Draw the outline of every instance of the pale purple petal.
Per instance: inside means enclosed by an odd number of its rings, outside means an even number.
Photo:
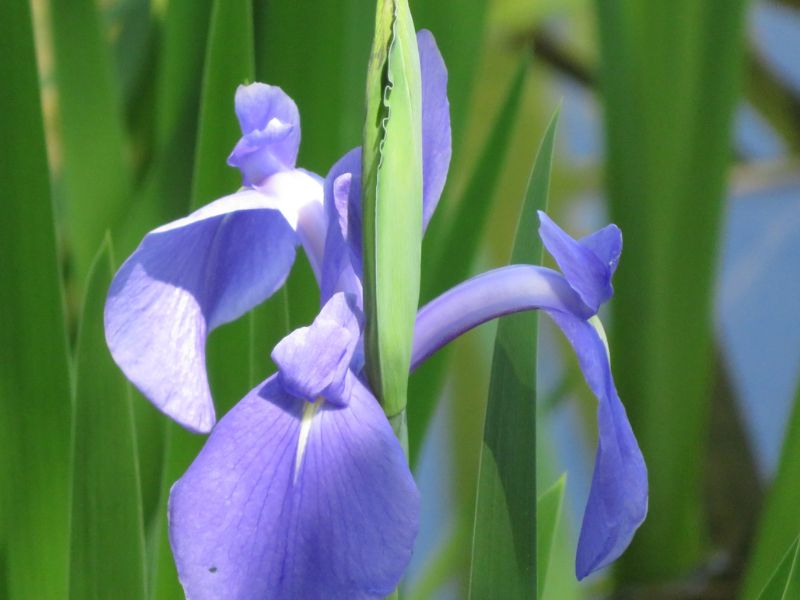
[[[290,97],[278,87],[260,83],[238,86],[235,98],[235,107],[243,135],[228,159],[228,164],[241,169],[244,186],[256,186],[274,173],[294,168],[300,143],[300,122],[297,107]]]
[[[431,31],[421,29],[417,34],[420,60],[422,91],[423,211],[423,228],[426,228],[435,210],[445,184],[451,157],[451,133],[449,103],[447,95],[447,69]]]
[[[352,383],[352,377],[347,376],[353,355],[358,344],[361,328],[350,302],[344,294],[336,293],[323,307],[311,325],[297,329],[281,340],[274,349],[271,356],[279,370],[278,376],[285,390],[297,397],[313,400],[322,395],[328,400],[346,405]]]
[[[105,327],[107,343],[115,360],[130,380],[162,411],[190,430],[208,432],[216,421],[205,368],[205,343],[207,334],[214,328],[237,318],[267,298],[282,285],[294,261],[297,236],[278,206],[280,201],[254,191],[244,191],[218,200],[187,217],[161,227],[148,234],[137,249],[125,262],[114,277],[105,306]]]
[[[402,451],[377,401],[360,383],[355,385],[349,406],[342,408],[323,403],[305,425],[301,425],[308,402],[287,395],[274,377],[248,395],[223,418],[186,474],[172,488],[169,505],[170,539],[181,583],[189,600],[281,600],[293,598],[308,600],[362,600],[383,598],[395,589],[410,559],[418,527],[420,498]]]
[[[621,555],[630,543],[636,530],[645,519],[648,505],[648,486],[646,465],[613,382],[606,345],[590,322],[559,311],[547,311],[571,342],[588,385],[598,399],[598,445],[592,482],[581,529],[576,558],[576,574],[579,580],[608,565]]]
[[[602,238],[591,238],[592,247],[585,245],[571,237],[543,212],[539,210],[540,224],[539,233],[548,251],[553,257],[567,279],[586,304],[595,311],[614,294],[611,282],[612,270],[612,261],[610,256],[601,257],[595,254],[594,247],[608,248],[608,239],[604,233]],[[613,259],[614,266],[619,256],[618,252]]]

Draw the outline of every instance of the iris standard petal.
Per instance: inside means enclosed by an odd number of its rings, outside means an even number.
[[[208,432],[216,421],[205,368],[205,342],[207,334],[217,326],[237,318],[267,298],[282,285],[294,261],[297,236],[279,208],[280,200],[254,191],[243,191],[216,201],[187,217],[161,227],[148,234],[137,249],[125,262],[114,277],[105,306],[105,327],[107,343],[115,360],[129,379],[162,411],[190,430]]]
[[[354,295],[360,303],[362,297],[361,274],[361,207],[360,198],[361,148],[357,147],[347,153],[332,167],[325,180],[325,209],[328,221],[328,229],[325,242],[325,249],[320,286],[322,304],[336,292],[341,291]]]
[[[611,283],[612,269],[605,257],[601,259],[593,250],[570,236],[543,212],[539,210],[540,224],[539,232],[547,251],[551,254],[569,282],[587,305],[595,311],[614,294]],[[593,242],[604,240],[593,238]]]
[[[569,340],[575,351],[587,383],[598,399],[598,445],[592,482],[581,529],[576,558],[576,574],[579,580],[612,562],[622,554],[646,516],[648,504],[648,486],[646,465],[615,387],[611,373],[607,347],[604,339],[592,323],[562,312],[547,311]]]
[[[247,396],[222,419],[185,475],[172,488],[169,505],[170,538],[181,582],[189,600],[265,600],[295,598],[307,600],[359,600],[385,597],[396,587],[410,559],[418,527],[420,498],[402,451],[378,403],[360,383],[355,385],[348,407],[340,408],[324,403],[318,407],[286,394],[274,376]]]
[[[451,157],[451,132],[449,103],[447,95],[447,69],[432,33],[427,30],[420,30],[417,34],[420,62],[422,90],[422,121],[423,181],[423,228],[426,228],[435,210],[445,184]]]
[[[237,89],[235,100],[235,108],[242,132],[242,136],[228,159],[228,164],[241,169],[244,185],[253,186],[258,185],[271,175],[277,172],[294,168],[300,143],[300,126],[299,113],[294,102],[281,88],[261,83],[255,83],[248,85],[240,85]]]
[[[311,325],[294,330],[277,344],[271,355],[279,370],[278,376],[285,390],[294,396],[313,400],[322,394],[328,400],[341,404],[346,404],[353,378],[347,376],[352,357],[358,344],[360,333],[360,325],[347,297],[342,293],[336,293],[323,307]]]

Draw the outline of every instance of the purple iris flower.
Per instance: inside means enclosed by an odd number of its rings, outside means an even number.
[[[106,306],[106,337],[113,356],[127,376],[161,410],[191,431],[212,432],[202,452],[172,489],[169,503],[170,537],[180,579],[189,598],[380,598],[396,587],[410,559],[419,519],[419,497],[401,448],[363,376],[360,148],[353,149],[337,162],[324,180],[295,166],[300,137],[298,109],[279,88],[254,83],[237,89],[235,106],[243,134],[228,161],[242,171],[244,188],[176,221],[151,231],[114,277]],[[576,569],[579,578],[610,563],[626,548],[648,507],[646,469],[612,379],[607,348],[596,310],[612,295],[611,278],[621,251],[620,231],[613,225],[577,242],[542,214],[541,236],[564,273],[524,264],[491,271],[453,288],[420,310],[415,327],[412,369],[446,343],[479,323],[519,310],[544,309],[563,330],[575,349],[587,382],[599,400],[599,442],[594,476],[580,537]],[[271,353],[279,371],[250,392],[214,428],[215,418],[205,367],[205,342],[209,331],[246,313],[282,286],[301,243],[320,284],[322,309],[312,325],[289,334]],[[431,33],[418,33],[422,81],[423,227],[427,226],[443,189],[451,154],[446,68]]]
[[[363,599],[385,597],[396,587],[409,561],[418,528],[419,495],[402,450],[377,400],[350,367],[361,333],[355,310],[340,292],[327,302],[311,327],[298,329],[282,340],[271,353],[279,371],[253,390],[218,423],[197,459],[172,488],[169,504],[170,537],[180,580],[189,599],[277,599]]]

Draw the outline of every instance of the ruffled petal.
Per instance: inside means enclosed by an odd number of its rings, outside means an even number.
[[[426,228],[435,210],[445,184],[451,157],[451,132],[449,102],[447,95],[447,69],[432,33],[427,30],[420,30],[417,34],[420,60],[422,92],[423,210],[423,227]]]
[[[547,311],[569,340],[577,355],[581,369],[590,388],[598,399],[598,445],[591,487],[582,523],[576,558],[576,574],[579,580],[608,565],[621,555],[630,543],[636,530],[645,519],[648,505],[648,486],[646,465],[613,381],[605,340],[592,323],[563,312]]]
[[[205,342],[207,334],[216,327],[237,318],[267,298],[282,285],[294,261],[297,236],[280,210],[281,200],[253,191],[243,191],[216,201],[187,217],[161,227],[148,234],[137,249],[125,262],[114,277],[105,306],[106,339],[112,355],[127,377],[162,411],[193,432],[208,432],[216,421],[205,368]]]
[[[360,325],[346,296],[337,292],[323,307],[311,325],[297,329],[282,339],[276,346],[271,355],[279,370],[278,376],[285,390],[296,397],[314,401],[320,396],[339,404],[346,404],[352,384],[352,377],[348,377],[349,368],[360,337]]]
[[[257,186],[273,173],[294,168],[300,143],[300,128],[299,113],[294,102],[281,88],[261,83],[254,83],[249,85],[240,85],[237,89],[235,100],[236,113],[239,120],[243,136],[239,141],[228,159],[228,164],[241,169],[244,186]]]
[[[385,597],[396,587],[410,559],[419,522],[419,495],[399,444],[375,399],[360,383],[355,385],[349,406],[340,408],[324,403],[318,407],[287,395],[274,376],[247,396],[222,419],[185,475],[172,488],[169,505],[170,539],[181,583],[189,600],[263,600],[297,598],[308,600],[359,600]]]
[[[610,226],[579,242],[570,236],[543,212],[539,210],[540,224],[539,233],[548,251],[553,257],[567,279],[586,304],[595,311],[614,294],[611,280],[621,249],[621,235],[617,226]],[[614,241],[615,233],[618,237],[618,246]],[[616,255],[612,254],[616,247]],[[602,256],[595,253],[601,252]]]

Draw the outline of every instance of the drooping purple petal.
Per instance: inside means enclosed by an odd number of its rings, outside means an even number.
[[[360,383],[355,384],[348,406],[341,408],[326,403],[311,405],[284,392],[275,376],[251,392],[222,419],[185,475],[172,488],[169,505],[170,539],[181,582],[189,599],[276,600],[299,598],[306,600],[362,600],[385,597],[395,588],[410,559],[418,527],[419,496],[402,451],[378,403]]]
[[[257,186],[271,175],[277,172],[294,168],[300,143],[300,124],[298,111],[294,102],[281,88],[261,83],[255,83],[248,85],[240,85],[237,89],[235,100],[235,108],[243,135],[228,158],[228,164],[241,169],[244,186]]]
[[[147,235],[138,248],[125,262],[114,277],[105,306],[105,327],[107,343],[115,360],[130,380],[162,411],[190,430],[208,432],[216,421],[205,368],[205,342],[207,334],[216,327],[237,318],[267,298],[282,285],[294,261],[297,236],[281,210],[286,208],[280,199],[252,191],[242,191],[214,202],[187,217],[158,228]]]
[[[588,385],[598,399],[598,446],[590,493],[584,513],[576,557],[576,574],[579,580],[608,565],[621,555],[630,543],[635,532],[646,516],[648,504],[648,486],[646,465],[615,387],[611,373],[607,348],[592,323],[559,311],[547,311],[570,341],[578,357],[579,363]]]
[[[445,184],[451,157],[451,133],[449,103],[447,95],[447,69],[432,33],[427,30],[420,30],[417,34],[420,62],[422,90],[422,121],[423,181],[423,229],[426,228],[435,210]]]
[[[621,234],[616,226],[611,225],[579,242],[571,237],[543,212],[539,210],[540,224],[539,233],[548,251],[553,257],[572,286],[579,294],[587,305],[595,311],[614,294],[611,279],[621,251]]]
[[[285,390],[296,397],[314,399],[322,395],[328,400],[337,403],[346,404],[353,383],[348,374],[352,358],[358,344],[361,328],[349,300],[341,293],[336,293],[323,307],[311,325],[297,329],[281,340],[270,355],[280,370],[278,376]]]

